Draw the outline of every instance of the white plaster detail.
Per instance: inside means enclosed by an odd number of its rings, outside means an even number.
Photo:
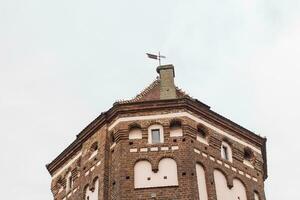
[[[142,139],[142,130],[139,128],[134,128],[130,130],[129,134],[129,138],[130,140],[137,139]]]
[[[159,143],[164,143],[164,133],[163,126],[159,124],[153,124],[155,125],[150,125],[152,126],[148,127],[148,143],[150,144],[154,144],[154,141],[152,139],[152,130],[159,130],[160,135],[160,139]]]
[[[169,147],[161,147],[160,149],[163,151],[168,151],[169,149]]]
[[[217,162],[218,164],[222,165],[222,161],[221,160],[217,160]]]
[[[89,158],[89,160],[93,158],[93,157],[97,155],[98,151],[99,150],[97,150],[93,151],[93,152]]]
[[[93,182],[94,186],[92,191],[89,187],[86,187],[85,192],[85,196],[84,200],[98,200],[99,186],[99,179],[97,179],[94,183]]]
[[[251,178],[256,182],[258,181],[258,179],[254,177]]]
[[[89,171],[89,170],[85,172],[85,176],[88,176],[90,172]]]
[[[174,127],[176,128],[171,128],[170,131],[170,137],[179,137],[183,136],[183,132],[181,127]]]
[[[232,159],[232,150],[230,145],[224,141],[222,141],[221,150],[221,156],[223,159],[228,161],[230,162],[234,161]]]
[[[214,173],[214,177],[216,189],[217,199],[220,200],[247,200],[246,191],[245,187],[241,181],[237,179],[233,179],[233,186],[230,190],[227,185],[227,181],[223,173],[218,170],[215,170]]]
[[[206,138],[200,137],[202,136],[197,135],[196,140],[204,144],[209,145]]]
[[[94,166],[89,170],[93,171],[95,168],[95,166]]]
[[[116,146],[116,142],[115,142],[111,145],[110,149],[112,149]]]
[[[66,197],[64,197],[63,200],[66,200]]]
[[[140,152],[148,152],[148,148],[140,148]]]
[[[151,146],[150,151],[158,151],[158,147],[152,147]]]
[[[209,156],[210,160],[215,161],[215,158],[211,156]]]
[[[130,149],[131,154],[133,152],[137,152],[139,150],[137,148],[134,148]]]
[[[96,165],[97,166],[99,166],[101,163],[101,161],[98,161]]]
[[[229,165],[225,163],[224,165],[226,168],[230,168],[230,166]]]
[[[134,169],[134,187],[137,188],[146,188],[157,187],[174,186],[178,186],[177,167],[176,161],[170,158],[164,158],[159,162],[158,166],[158,170],[155,174],[152,170],[152,168],[150,162],[146,161],[140,161],[135,164]]]
[[[207,158],[209,156],[205,153],[202,153],[202,156]]]
[[[198,189],[199,199],[202,200],[208,200],[208,196],[207,192],[206,181],[205,172],[203,168],[200,164],[197,163],[196,165],[196,169],[197,179]]]
[[[74,155],[74,159],[73,157],[69,162],[65,162],[67,163],[58,171],[53,174],[52,179],[56,178],[57,176],[61,174],[61,173],[75,162],[82,154],[82,152],[79,152],[75,157]]]
[[[239,172],[238,170],[239,174],[244,175],[244,172],[239,170]]]
[[[194,152],[198,154],[200,154],[200,151],[198,149],[194,149]]]
[[[233,167],[232,168],[231,167],[232,171],[237,172],[237,169]]]
[[[260,200],[259,196],[257,192],[254,192],[254,200]]]
[[[250,179],[251,179],[251,176],[248,174],[246,174],[246,177]]]
[[[119,118],[108,127],[108,130],[110,130],[114,128],[118,123],[123,122],[133,121],[146,120],[161,119],[170,118],[183,117],[187,117],[195,121],[196,122],[200,123],[209,128],[217,132],[222,135],[227,137],[232,140],[237,142],[243,145],[251,148],[258,153],[261,154],[261,150],[258,148],[224,131],[220,129],[201,119],[200,119],[193,115],[187,112],[176,112],[178,113],[174,113],[155,115],[141,116],[129,117],[125,117]]]
[[[71,190],[73,186],[73,181],[72,174],[73,173],[69,172],[68,173],[66,176],[66,191],[67,193]]]
[[[253,169],[254,169],[254,167],[250,161],[248,160],[243,160],[243,163],[249,167]]]
[[[172,146],[171,149],[174,150],[178,150],[180,148],[177,146]]]
[[[70,197],[72,193],[70,193],[66,196],[69,198]]]

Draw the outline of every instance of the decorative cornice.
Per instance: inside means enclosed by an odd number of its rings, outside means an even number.
[[[117,102],[108,111],[103,113],[99,116],[78,134],[76,139],[58,156],[49,164],[46,166],[51,175],[66,161],[72,157],[76,152],[80,151],[83,143],[102,126],[111,122],[121,114],[126,113],[135,113],[151,111],[157,111],[165,109],[186,109],[196,114],[209,121],[211,121],[217,125],[226,129],[249,141],[262,148],[262,152],[264,161],[265,179],[267,176],[267,170],[266,149],[265,147],[266,139],[261,137],[226,118],[218,114],[211,110],[209,106],[195,99],[186,96],[181,98],[165,100],[159,100],[136,102],[121,103]]]

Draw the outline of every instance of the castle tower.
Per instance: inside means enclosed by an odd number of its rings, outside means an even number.
[[[211,110],[209,106],[189,96],[175,86],[174,81],[175,73],[173,65],[164,65],[157,68],[159,77],[137,96],[130,100],[116,102],[110,109],[99,116],[80,132],[71,144],[46,167],[52,177],[51,190],[55,200],[132,200],[136,199],[183,200],[265,200],[264,187],[264,181],[267,177],[266,139],[259,136]]]

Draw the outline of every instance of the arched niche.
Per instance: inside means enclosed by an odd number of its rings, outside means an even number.
[[[229,188],[228,187],[226,178],[224,174],[219,170],[214,170],[214,177],[216,192],[217,196],[217,200],[247,200],[246,189],[243,183],[238,179],[233,179],[233,186],[231,189]]]
[[[178,119],[173,119],[172,121],[171,119],[170,126],[170,137],[179,137],[183,136],[182,124],[180,120]]]
[[[151,164],[149,161],[143,160],[137,162],[134,167],[134,187],[137,188],[143,188],[160,187],[173,186],[177,186],[178,184],[177,165],[175,160],[171,158],[165,158],[161,159],[158,165],[158,171],[153,173]]]
[[[87,185],[84,190],[84,200],[97,200],[99,199],[98,195],[99,197],[99,179],[97,178],[96,177],[93,181],[92,186],[90,187]]]
[[[221,148],[221,158],[230,162],[232,162],[233,158],[232,160],[232,149],[228,142],[224,141],[222,141]]]
[[[129,140],[140,139],[142,139],[142,130],[140,125],[138,124],[131,124],[129,127]]]
[[[198,163],[196,165],[196,171],[197,179],[198,189],[199,199],[202,200],[208,200],[207,188],[206,183],[205,171],[202,165]]]

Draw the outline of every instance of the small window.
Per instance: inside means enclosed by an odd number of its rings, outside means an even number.
[[[226,146],[222,146],[223,152],[223,157],[225,160],[229,160],[228,151],[228,147]]]
[[[155,124],[148,127],[148,143],[151,144],[164,143],[164,139],[163,126],[158,124]]]
[[[153,144],[160,143],[160,130],[158,129],[153,129],[151,130],[152,142]]]
[[[221,157],[225,160],[232,162],[232,152],[231,148],[229,144],[223,141],[221,147]]]

